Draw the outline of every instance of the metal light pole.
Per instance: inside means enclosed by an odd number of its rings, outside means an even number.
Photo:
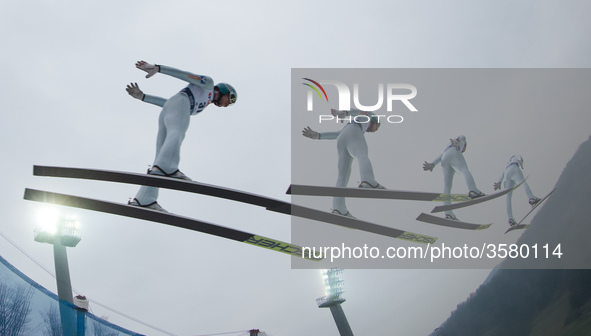
[[[75,217],[69,216],[63,216],[58,219],[56,227],[42,227],[35,229],[35,241],[53,245],[55,271],[59,302],[59,306],[63,335],[66,336],[74,336],[76,333],[76,327],[74,311],[71,307],[74,303],[70,278],[66,247],[74,247],[79,243],[81,239],[78,233],[79,222]],[[62,303],[64,302],[72,304],[70,305]]]
[[[342,295],[344,292],[342,276],[343,269],[332,268],[327,270],[322,271],[324,281],[325,281],[326,296],[316,299],[319,308],[329,308],[332,314],[338,329],[341,336],[353,336],[353,333],[342,308],[341,304],[346,301]]]

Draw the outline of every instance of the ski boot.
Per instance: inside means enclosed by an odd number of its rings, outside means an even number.
[[[346,217],[355,218],[357,217],[355,217],[349,212],[348,211],[344,214],[339,211],[340,210],[333,209],[332,212],[332,214],[335,214],[340,215]]]
[[[541,200],[540,198],[534,197],[529,199],[529,203],[532,207],[539,203]]]
[[[471,191],[468,194],[468,196],[472,199],[474,199],[480,197],[485,196],[485,194],[481,192]]]
[[[508,223],[510,226],[514,226],[518,224],[517,223],[513,218],[509,218]]]
[[[365,181],[364,181],[359,184],[358,188],[365,188],[382,189],[386,189],[385,187],[376,182],[376,184],[375,186],[370,184],[369,182]]]
[[[188,181],[192,181],[192,179],[187,176],[179,170],[178,169],[174,172],[171,174],[169,174],[163,171],[159,166],[155,165],[152,168],[148,169],[147,175],[148,174],[162,176],[181,179],[184,180]]]
[[[446,214],[445,217],[445,219],[457,221],[459,221],[459,219],[454,215],[450,214]]]
[[[149,204],[145,205],[142,205],[135,197],[133,200],[129,200],[128,203],[128,205],[136,206],[150,209],[166,213],[170,213],[169,212],[160,206],[157,202],[153,202]]]

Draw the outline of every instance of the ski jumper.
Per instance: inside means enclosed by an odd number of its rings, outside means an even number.
[[[375,179],[372,165],[368,155],[368,146],[364,134],[370,125],[370,122],[363,123],[354,121],[352,118],[349,123],[345,125],[341,131],[320,133],[320,140],[326,140],[337,139],[338,167],[338,171],[336,187],[347,187],[350,178],[353,159],[357,159],[359,168],[361,181],[365,181],[372,185],[377,185],[378,183]],[[345,197],[333,197],[333,210],[337,210],[342,214],[348,214]],[[362,114],[360,110],[351,110],[348,115],[355,116]],[[366,116],[370,117],[374,113],[366,112]]]
[[[463,136],[459,136],[465,141],[461,141],[457,147],[451,144],[432,162],[434,166],[441,162],[444,180],[444,194],[451,194],[452,184],[453,186],[453,180],[455,173],[461,174],[464,178],[468,189],[477,193],[481,193],[481,192],[476,185],[473,177],[469,170],[463,154],[467,145]],[[454,213],[450,209],[444,213],[453,217],[451,218],[456,218]],[[442,204],[448,205],[452,203],[449,199]]]
[[[523,160],[520,155],[513,155],[510,159],[505,169],[498,180],[498,183],[500,183],[504,180],[504,185],[505,189],[513,188],[516,185],[522,182],[525,180],[524,176],[522,172],[522,164]],[[509,219],[515,221],[512,211],[512,198],[513,190],[507,193],[506,204],[506,212]],[[527,182],[523,182],[523,186],[528,199],[536,199]]]
[[[185,88],[167,100],[163,98],[146,94],[142,101],[163,107],[159,116],[155,158],[153,166],[158,166],[166,174],[174,174],[178,169],[180,158],[180,149],[190,122],[190,117],[199,113],[211,103],[214,93],[214,81],[209,77],[195,74],[166,66],[160,65],[160,73],[168,75],[185,81],[189,83]],[[135,197],[141,205],[148,205],[156,201],[158,197],[158,188],[142,186]]]

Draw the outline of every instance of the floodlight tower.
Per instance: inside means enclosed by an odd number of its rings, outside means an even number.
[[[326,296],[316,299],[319,308],[329,308],[332,314],[338,329],[341,336],[353,336],[353,333],[342,308],[341,304],[346,301],[342,295],[344,292],[342,276],[343,269],[332,268],[322,271],[324,282],[325,282]]]
[[[58,294],[59,299],[74,304],[67,257],[66,247],[74,247],[79,243],[81,239],[79,235],[79,222],[74,216],[61,216],[57,222],[57,226],[48,226],[40,227],[35,229],[35,241],[43,243],[48,243],[53,245],[56,278]]]
[[[59,301],[60,299],[60,314],[62,325],[62,330],[64,335],[74,335],[74,316],[73,311],[61,303],[63,300],[74,305],[67,255],[66,247],[74,247],[80,242],[81,238],[79,234],[79,222],[74,216],[62,216],[56,221],[49,219],[50,222],[46,225],[35,229],[35,234],[34,239],[38,242],[52,244],[54,253],[55,272]]]

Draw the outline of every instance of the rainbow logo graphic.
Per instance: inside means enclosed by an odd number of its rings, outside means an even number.
[[[313,83],[314,84],[321,90],[325,97],[327,102],[328,102],[328,98],[326,93],[323,87],[317,82],[311,79],[305,78],[303,78],[303,79]],[[322,96],[317,88],[307,83],[301,83],[311,88],[317,93],[321,100],[321,101],[323,100]]]

